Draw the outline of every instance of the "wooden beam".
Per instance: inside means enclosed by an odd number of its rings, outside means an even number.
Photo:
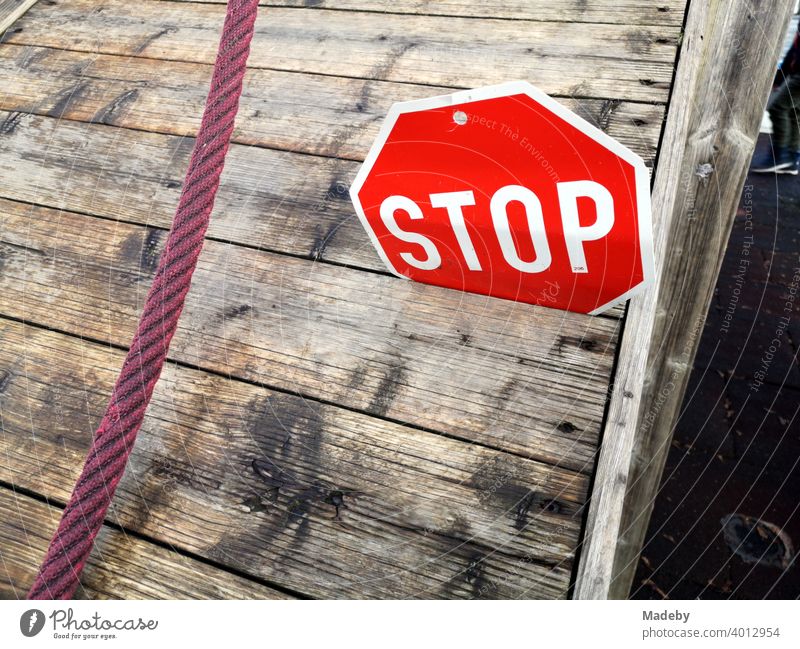
[[[37,0],[0,0],[0,36],[5,32],[37,2]]]
[[[630,303],[592,496],[575,591],[576,599],[627,598],[661,476],[670,442],[733,221],[793,2],[769,2],[691,1],[653,191],[657,283],[647,295]]]

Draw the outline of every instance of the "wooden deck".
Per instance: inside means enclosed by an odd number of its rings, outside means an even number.
[[[548,2],[301,1],[267,1],[259,17],[237,127],[205,247],[170,356],[106,526],[83,579],[85,597],[558,598],[570,593],[625,310],[592,318],[401,281],[385,273],[354,213],[346,191],[392,102],[515,79],[529,80],[634,150],[651,166],[656,156],[681,30],[685,0]],[[4,36],[0,45],[0,397],[0,597],[23,597],[69,495],[128,344],[171,220],[202,109],[225,6],[216,2],[40,0]],[[260,478],[253,462],[273,463],[286,479],[280,490]]]

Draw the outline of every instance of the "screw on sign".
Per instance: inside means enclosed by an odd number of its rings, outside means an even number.
[[[513,300],[595,315],[643,290],[654,277],[648,171],[640,157],[526,82],[507,84],[394,105],[350,191],[356,211],[384,263],[394,274],[421,282]]]

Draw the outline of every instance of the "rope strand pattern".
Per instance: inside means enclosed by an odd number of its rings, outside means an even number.
[[[72,597],[125,467],[168,352],[203,243],[233,129],[259,0],[229,0],[208,97],[173,223],[144,306],[138,327],[113,390],[107,409],[95,435],[82,471],[27,598],[32,599],[67,599]]]

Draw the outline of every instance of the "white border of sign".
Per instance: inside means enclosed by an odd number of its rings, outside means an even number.
[[[526,81],[514,81],[496,85],[417,100],[395,103],[391,107],[377,137],[350,188],[350,196],[357,214],[379,256],[390,271],[400,278],[409,279],[396,270],[384,252],[376,235],[369,224],[358,195],[379,154],[386,142],[398,118],[402,114],[459,105],[479,100],[522,94],[526,95],[633,166],[635,171],[640,249],[643,268],[643,281],[622,295],[594,310],[588,315],[598,315],[642,292],[653,283],[655,275],[650,194],[650,174],[642,158],[617,141]]]

